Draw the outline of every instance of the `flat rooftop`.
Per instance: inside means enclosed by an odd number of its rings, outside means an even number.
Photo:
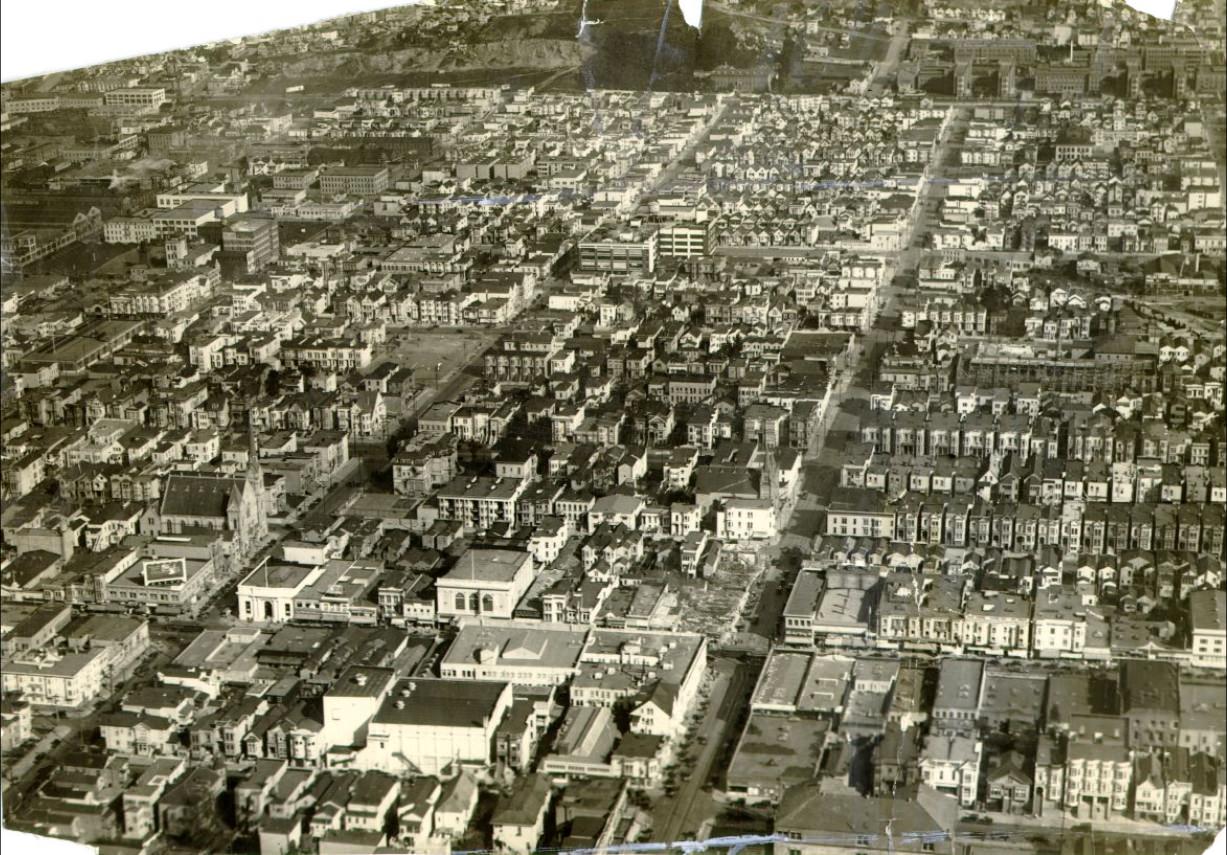
[[[529,553],[512,550],[472,548],[462,554],[453,568],[444,577],[451,580],[464,580],[508,583],[514,579],[524,563],[531,560]]]
[[[727,777],[730,787],[785,787],[810,781],[816,778],[830,724],[823,719],[788,717],[754,712],[749,717],[728,769]]]
[[[751,702],[752,708],[781,707],[808,712],[833,712],[842,705],[848,688],[853,662],[850,658],[812,654],[775,652],[769,657]]]
[[[946,659],[941,662],[936,696],[933,709],[962,709],[974,711],[978,708],[984,665],[982,661],[971,659]]]
[[[584,648],[588,633],[568,630],[555,630],[542,628],[504,627],[466,625],[459,632],[441,661],[442,666],[483,663],[492,666],[565,669],[576,668]]]
[[[297,590],[304,585],[312,574],[317,572],[319,568],[310,566],[287,564],[277,564],[267,563],[248,574],[240,584],[247,587],[280,588]]]
[[[461,727],[481,727],[489,722],[509,684],[503,682],[422,678],[399,681],[374,718],[375,723],[410,726]]]

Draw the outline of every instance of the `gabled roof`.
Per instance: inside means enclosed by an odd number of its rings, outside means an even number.
[[[920,835],[932,834],[939,847],[938,851],[949,850],[948,835],[957,817],[957,804],[922,785],[915,801],[896,798],[872,798],[821,792],[819,786],[807,784],[790,788],[785,793],[777,813],[776,830],[800,833],[803,837],[846,836],[867,837],[878,842],[875,848],[888,849],[885,836],[887,828],[896,844],[903,843],[903,848],[920,850]],[[916,835],[915,843],[903,840],[905,835]]]
[[[225,517],[230,501],[248,488],[245,479],[227,476],[185,475],[177,474],[169,476],[161,506],[161,515],[168,516]]]
[[[649,703],[653,703],[665,713],[671,715],[677,698],[677,686],[659,680],[649,688],[640,693],[640,701],[636,705],[636,709],[640,708]]]

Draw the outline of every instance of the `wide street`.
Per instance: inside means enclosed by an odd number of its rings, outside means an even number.
[[[757,670],[750,665],[736,659],[716,657],[708,667],[713,675],[707,709],[691,727],[684,744],[689,743],[694,759],[687,759],[687,749],[683,748],[677,758],[679,785],[675,793],[658,800],[653,815],[653,840],[676,841],[694,838],[704,824],[718,813],[721,805],[712,796],[711,777],[720,774],[713,766],[717,758],[723,755],[729,743],[740,736],[735,729],[739,710],[745,705],[747,693],[752,689]]]

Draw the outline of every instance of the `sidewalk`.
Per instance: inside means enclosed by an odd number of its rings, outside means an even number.
[[[1088,827],[1095,833],[1113,834],[1127,836],[1132,835],[1187,838],[1195,832],[1188,826],[1166,826],[1119,816],[1104,820],[1093,820],[1079,819],[1064,813],[1039,817],[990,813],[985,815],[994,821],[990,824],[985,824],[960,820],[958,830],[960,835],[971,833],[987,836],[997,833],[1007,833],[1010,828],[1018,828],[1070,832],[1079,827],[1084,829]]]

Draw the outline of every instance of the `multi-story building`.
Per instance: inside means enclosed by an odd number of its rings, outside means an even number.
[[[655,270],[658,247],[658,229],[643,227],[637,229],[617,227],[599,228],[581,240],[578,245],[580,270],[588,272],[637,273],[650,274]]]
[[[505,626],[464,624],[440,662],[440,675],[446,678],[491,680],[508,682],[518,687],[564,685],[579,672],[579,662],[588,634],[581,630],[546,628],[535,626]]]
[[[468,531],[483,531],[498,523],[516,524],[517,503],[528,486],[524,480],[517,478],[499,478],[458,476],[437,490],[438,519],[459,521]]]
[[[6,693],[19,693],[29,703],[61,709],[77,709],[97,699],[108,689],[108,680],[112,660],[105,647],[94,647],[78,652],[61,652],[43,649],[7,657],[0,670],[3,680],[3,688]]]
[[[323,370],[337,370],[350,371],[368,367],[372,360],[372,343],[340,338],[328,338],[321,336],[307,336],[293,339],[282,343],[281,356],[284,363],[292,367],[309,366]]]
[[[1120,665],[1121,710],[1129,726],[1128,746],[1135,751],[1160,750],[1176,746],[1180,739],[1180,679],[1178,667],[1175,663],[1138,660],[1127,660]]]
[[[331,196],[340,194],[369,196],[384,192],[388,187],[390,174],[387,167],[372,165],[336,168],[324,171],[319,178],[321,192]]]
[[[687,258],[708,255],[713,245],[716,226],[716,219],[699,222],[690,222],[680,221],[663,225],[657,232],[658,251],[662,258]]]
[[[233,253],[245,260],[242,266],[244,272],[254,273],[278,261],[280,254],[280,246],[278,225],[276,220],[269,217],[243,216],[230,219],[226,222],[222,232],[222,246],[226,253]]]
[[[1040,658],[1063,657],[1067,658],[1080,657],[1086,648],[1087,614],[1088,608],[1083,602],[1081,594],[1069,589],[1057,586],[1044,589],[1038,593],[1033,610],[1032,647],[1036,656]]]
[[[836,491],[827,509],[826,535],[836,537],[880,537],[890,539],[895,537],[895,513],[887,508],[882,496],[874,491],[851,488],[842,488]]]
[[[946,658],[941,661],[936,694],[934,698],[931,718],[934,734],[969,735],[975,731],[985,673],[985,664],[982,660],[963,658]]]
[[[426,497],[436,489],[450,482],[457,474],[457,438],[449,433],[437,437],[415,436],[409,445],[397,452],[392,461],[394,492],[401,495]]]
[[[884,579],[876,610],[878,642],[880,646],[896,646],[902,649],[957,652],[962,646],[965,633],[962,627],[964,604],[968,583],[966,578],[897,573]]]
[[[1227,769],[1221,757],[1199,752],[1190,759],[1190,767],[1191,787],[1189,797],[1188,819],[1191,824],[1204,828],[1222,828],[1227,822]]]
[[[777,513],[773,502],[768,499],[733,498],[724,502],[717,510],[717,536],[721,541],[733,542],[769,539],[777,534]]]
[[[126,107],[150,110],[156,109],[166,102],[166,89],[157,87],[129,87],[112,89],[103,94],[103,102],[106,107]]]
[[[1227,670],[1227,593],[1221,590],[1199,590],[1191,593],[1188,598],[1190,643],[1193,664],[1203,667]]]
[[[989,591],[991,592],[971,592],[968,596],[962,621],[960,625],[962,641],[966,650],[1002,655],[1028,656],[1030,651],[1031,613],[1031,603],[1025,597]]]
[[[513,704],[512,684],[497,681],[414,678],[397,682],[367,727],[366,746],[357,759],[363,767],[395,773],[411,772],[416,775],[439,775],[445,768],[466,767],[481,771],[494,763],[495,732]]]
[[[1132,787],[1133,761],[1127,742],[1127,724],[1122,718],[1107,716],[1077,716],[1066,747],[1066,755],[1064,807],[1080,819],[1104,820],[1123,815],[1128,809]]]
[[[918,763],[921,781],[939,791],[953,795],[964,808],[973,806],[977,801],[982,749],[981,741],[973,737],[952,735],[948,736],[934,735],[929,737],[919,755]]]

